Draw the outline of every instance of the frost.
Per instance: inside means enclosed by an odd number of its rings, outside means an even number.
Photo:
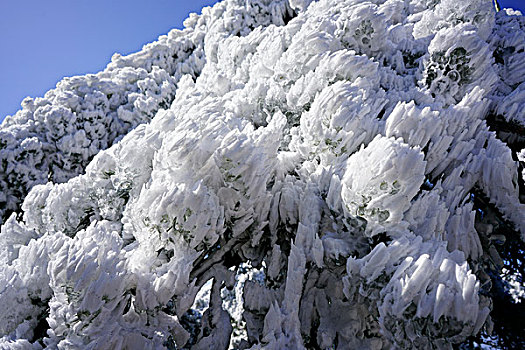
[[[103,73],[66,79],[42,98],[25,100],[22,110],[5,121],[0,130],[0,198],[4,223],[0,232],[0,348],[283,349],[449,349],[498,327],[501,299],[523,301],[521,262],[507,253],[522,246],[525,235],[525,114],[524,19],[515,12],[494,11],[489,1],[400,0],[301,1],[227,0],[188,18],[183,31],[174,31],[127,58],[116,55]]]
[[[67,78],[58,83],[56,88],[46,93],[44,97],[34,99],[26,98],[22,103],[22,109],[13,116],[6,118],[0,129],[0,223],[6,220],[10,213],[19,211],[21,202],[32,187],[48,182],[61,183],[82,173],[87,165],[98,152],[111,146],[138,125],[149,121],[160,110],[169,108],[176,95],[182,77],[188,75],[195,79],[200,75],[206,61],[212,59],[206,48],[215,47],[219,39],[235,34],[246,35],[255,27],[272,23],[282,25],[284,19],[292,15],[292,10],[283,0],[271,2],[245,1],[228,1],[204,10],[203,14],[191,16],[186,22],[186,28],[182,30],[175,29],[160,37],[158,41],[145,46],[142,51],[125,57],[115,54],[105,70],[99,73]]]

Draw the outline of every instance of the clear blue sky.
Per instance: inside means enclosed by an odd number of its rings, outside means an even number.
[[[128,54],[140,50],[143,45],[153,41],[173,28],[181,28],[183,21],[190,12],[199,12],[202,7],[214,4],[218,0],[0,0],[0,122],[7,115],[13,115],[20,107],[20,102],[27,96],[35,97],[42,96],[48,90],[55,87],[56,83],[66,76],[98,72],[104,68],[114,53]],[[501,6],[519,8],[525,14],[525,0],[499,0]]]

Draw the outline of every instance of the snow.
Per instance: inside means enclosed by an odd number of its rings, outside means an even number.
[[[503,140],[486,125],[490,115],[499,114],[506,121],[525,128],[523,115],[525,68],[519,48],[525,47],[525,19],[514,12],[495,12],[490,1],[377,0],[307,1],[227,0],[188,18],[182,31],[175,30],[127,58],[117,55],[102,73],[65,79],[42,99],[26,100],[21,111],[1,124],[0,177],[3,224],[0,235],[0,347],[41,348],[205,348],[274,349],[293,348],[381,349],[398,348],[447,349],[491,327],[491,299],[480,290],[488,281],[486,260],[498,264],[491,228],[477,224],[472,192],[480,190],[508,222],[525,236],[525,205],[520,202],[519,165],[525,151],[513,149],[512,137]]]

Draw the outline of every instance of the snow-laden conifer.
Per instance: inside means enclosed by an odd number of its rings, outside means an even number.
[[[7,219],[1,230],[0,316],[1,346],[9,348],[188,348],[291,349],[314,348],[359,349],[448,349],[499,324],[497,307],[505,294],[520,298],[520,271],[513,262],[508,243],[522,244],[525,231],[524,179],[525,19],[515,11],[495,11],[490,0],[440,1],[416,0],[247,1],[226,1],[187,21],[188,30],[170,33],[134,56],[116,57],[102,74],[66,80],[44,100],[36,99],[2,126],[11,140],[4,145],[7,180],[39,173],[22,187],[5,181],[7,212],[19,210],[15,204],[24,199],[20,213]],[[65,150],[89,150],[87,120],[70,130],[68,125],[99,105],[90,100],[103,93],[100,87],[90,91],[74,111],[52,96],[72,96],[103,81],[108,93],[121,101],[103,113],[100,135],[116,133],[110,142],[95,145],[74,171],[59,163],[52,163],[61,171],[45,172],[51,159],[66,159],[63,151],[38,145],[60,136]],[[43,120],[55,123],[48,131],[28,131]],[[122,129],[110,127],[125,115],[135,120]],[[21,150],[35,150],[33,156],[14,156]],[[35,167],[34,159],[47,162],[44,168]],[[188,49],[193,48],[185,57],[173,53]],[[126,77],[132,72],[139,77],[131,83]],[[148,96],[148,87],[156,91],[157,97]],[[45,185],[48,176],[62,175]],[[69,83],[82,81],[78,90]]]

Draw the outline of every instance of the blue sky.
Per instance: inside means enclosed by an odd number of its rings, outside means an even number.
[[[114,53],[128,54],[140,50],[144,44],[153,41],[173,28],[181,28],[183,21],[190,12],[200,12],[202,7],[214,4],[217,0],[25,0],[0,0],[0,121],[6,116],[14,114],[20,107],[20,102],[27,96],[35,97],[42,96],[48,90],[55,87],[56,83],[66,76],[98,72],[104,68]],[[525,13],[525,0],[499,0],[501,6],[519,8]]]

